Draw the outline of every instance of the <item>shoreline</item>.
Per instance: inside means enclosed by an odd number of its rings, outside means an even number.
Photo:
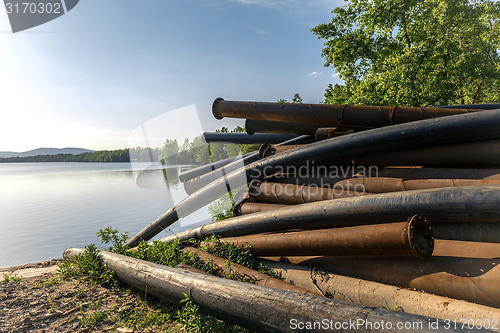
[[[4,275],[11,277],[16,276],[24,278],[29,278],[34,277],[41,276],[46,274],[55,273],[58,267],[63,261],[63,259],[53,259],[49,260],[31,263],[0,268],[0,281]]]

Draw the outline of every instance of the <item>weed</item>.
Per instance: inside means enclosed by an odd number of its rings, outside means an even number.
[[[98,323],[102,322],[106,322],[108,319],[108,311],[96,311],[89,316],[82,318],[80,321],[83,326],[89,327],[91,328],[95,327]]]
[[[97,231],[97,235],[101,240],[101,244],[107,244],[111,243],[113,245],[105,250],[108,251],[116,253],[123,254],[130,248],[125,244],[129,238],[129,233],[125,232],[119,236],[119,231],[114,229],[110,226],[104,229],[100,229],[98,233]]]
[[[404,312],[403,308],[401,306],[395,305],[393,309],[391,309],[387,301],[385,302],[385,306],[381,306],[381,308],[385,308],[384,309],[397,311]]]
[[[56,276],[44,282],[40,283],[33,283],[32,288],[33,289],[39,289],[53,286],[58,284],[62,281],[61,276]]]
[[[99,258],[99,252],[94,244],[87,245],[84,252],[76,256],[73,261],[64,261],[57,270],[61,278],[66,279],[77,277],[87,278],[94,281],[102,283],[107,283],[115,286],[119,284],[114,272],[108,268],[107,264],[102,264]]]
[[[18,275],[10,276],[11,277],[7,276],[9,275],[3,274],[3,279],[0,283],[7,283],[11,282],[18,283],[22,281],[22,276],[16,276]]]

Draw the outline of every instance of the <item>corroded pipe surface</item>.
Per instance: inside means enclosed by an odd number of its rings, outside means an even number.
[[[448,254],[452,256],[433,256],[427,261],[417,261],[402,257],[376,257],[370,256],[348,257],[288,257],[291,263],[316,266],[337,274],[349,276],[407,288],[413,288],[434,294],[500,308],[500,289],[497,284],[500,279],[500,268],[498,264],[499,257],[492,258],[491,246],[477,247],[475,257],[471,258],[471,244],[467,242],[461,244],[453,244],[453,251],[445,245],[441,246],[440,242],[448,242],[436,239],[436,247],[443,254]],[[480,253],[481,248],[487,253]]]
[[[259,120],[247,119],[245,122],[245,129],[248,134],[252,135],[255,133],[282,134],[305,135],[309,135],[314,136],[317,130],[322,125],[315,124],[284,122],[267,121]]]
[[[258,180],[253,180],[250,184],[248,192],[250,197],[256,200],[264,201],[270,203],[284,204],[291,205],[328,200],[332,200],[349,197],[360,196],[370,194],[363,186],[364,185],[352,186],[350,189],[337,187],[332,189],[312,186],[310,186],[262,182]]]
[[[362,177],[369,178],[400,178],[406,180],[445,179],[496,180],[500,180],[500,168],[493,169],[448,168],[437,168],[407,167],[392,167],[364,169],[351,168],[348,170],[328,170],[326,167],[320,166],[309,167],[305,172],[285,173],[280,173],[270,176],[264,178],[265,182],[275,182],[285,184],[290,184],[320,187],[333,188],[335,184],[343,180]]]
[[[253,256],[299,256],[324,255],[344,255],[348,256],[359,255],[410,255],[422,260],[430,259],[434,246],[434,240],[430,224],[424,217],[417,215],[405,222],[381,224],[317,230],[251,235],[222,239],[237,246],[242,250],[249,250]]]
[[[345,131],[340,130],[336,127],[327,128],[321,127],[323,128],[318,128],[318,129],[315,134],[315,140],[318,141],[325,140],[331,138],[337,137],[354,133],[356,131],[354,130],[343,130]],[[357,129],[360,130],[362,129]]]
[[[313,143],[304,147],[296,148],[247,165],[228,174],[224,174],[225,166],[212,183],[202,188],[174,206],[144,228],[128,241],[128,246],[134,247],[142,240],[148,240],[182,217],[184,217],[211,202],[219,196],[227,192],[227,184],[234,182],[239,183],[237,187],[250,180],[282,172],[284,166],[301,166],[312,160],[321,163],[354,155],[361,155],[369,152],[373,154],[417,147],[425,147],[434,145],[438,142],[443,145],[454,143],[500,139],[500,110],[487,111],[430,119],[365,131]]]
[[[353,178],[339,181],[335,184],[334,189],[340,191],[356,191],[356,189],[360,192],[364,191],[372,193],[381,193],[416,190],[438,188],[470,186],[500,185],[500,180],[488,180],[466,179],[429,179],[405,180],[400,178],[372,177],[361,177],[359,178]]]
[[[500,243],[500,222],[495,222],[491,223],[433,223],[432,225],[435,238],[438,239],[454,240],[476,242],[496,243]]]
[[[200,310],[208,313],[219,319],[260,332],[266,331],[279,332],[297,332],[290,323],[319,323],[326,318],[331,321],[341,323],[359,319],[366,323],[390,323],[392,327],[396,327],[398,323],[410,322],[412,327],[405,332],[436,332],[427,326],[432,318],[420,316],[378,308],[374,308],[338,301],[332,299],[279,290],[215,277],[188,272],[117,254],[102,251],[99,255],[100,259],[107,263],[109,268],[115,271],[120,280],[142,290],[147,288],[147,292],[168,301],[177,302],[185,298],[186,294],[190,295],[196,304],[200,306]],[[64,258],[70,259],[83,252],[83,249],[69,249],[64,252]],[[370,327],[363,324],[355,327],[355,332],[371,332]],[[465,332],[462,330],[453,328],[448,332]],[[388,329],[380,329],[379,332],[392,332]],[[319,331],[318,328],[310,331]],[[442,321],[439,327],[443,327]]]
[[[251,234],[298,229],[319,229],[391,222],[398,222],[416,214],[420,214],[426,217],[431,223],[498,223],[500,219],[500,186],[481,186],[479,187],[462,187],[398,192],[383,194],[379,194],[310,203],[282,208],[271,212],[263,212],[246,215],[208,224],[165,237],[161,241],[170,242],[177,238],[181,240],[186,240],[191,238],[200,239],[216,234],[222,237],[233,237]]]
[[[269,143],[274,144],[281,143],[285,141],[293,139],[297,137],[297,135],[273,134],[259,134],[251,135],[244,133],[218,133],[207,132],[203,133],[204,139],[207,143],[222,143],[245,144],[256,144]]]
[[[247,102],[227,101],[218,97],[213,103],[212,110],[215,119],[221,119],[225,117],[236,118],[242,118],[259,120],[318,124],[324,127],[332,126],[355,127],[359,126],[372,127],[380,127],[451,115],[461,114],[478,111],[477,109],[422,108],[416,107],[359,106],[355,105],[300,104],[288,103]]]
[[[384,153],[355,154],[343,159],[332,159],[324,164],[339,166],[376,166],[380,167],[389,166],[413,166],[436,167],[477,168],[495,168],[500,167],[500,140],[488,140],[462,143],[438,145],[427,147],[420,147],[382,152]]]
[[[209,253],[193,247],[186,247],[181,250],[184,252],[191,252],[204,261],[212,262],[224,275],[228,275],[235,273],[243,279],[244,278],[248,279],[257,285],[267,287],[309,295],[323,297],[323,295],[311,291],[280,280],[238,264],[230,262],[220,257],[215,256]]]
[[[244,200],[234,205],[233,212],[233,216],[238,216],[256,213],[261,212],[276,211],[275,210],[287,207],[287,205],[275,204],[259,203],[253,202],[249,200]]]
[[[397,305],[406,313],[428,316],[458,322],[465,318],[483,321],[488,318],[500,318],[500,310],[468,302],[407,289],[335,274],[324,270],[263,259],[259,261],[266,267],[272,269],[282,277],[301,287],[317,291],[333,299],[360,304],[368,306],[379,307],[388,305],[392,308]]]

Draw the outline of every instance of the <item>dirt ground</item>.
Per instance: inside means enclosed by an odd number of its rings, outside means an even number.
[[[135,330],[123,327],[117,324],[119,316],[129,309],[136,309],[144,307],[146,311],[150,311],[150,307],[146,308],[145,303],[141,301],[141,293],[128,292],[124,289],[117,292],[108,286],[77,280],[66,281],[57,279],[56,269],[61,260],[53,260],[7,268],[0,268],[0,282],[5,279],[4,274],[11,277],[15,275],[23,277],[21,281],[15,278],[9,281],[0,283],[0,333],[27,332],[162,332],[160,328]],[[157,302],[158,308],[162,306],[160,301],[148,295],[148,304]],[[179,331],[179,327],[172,326],[168,331]]]

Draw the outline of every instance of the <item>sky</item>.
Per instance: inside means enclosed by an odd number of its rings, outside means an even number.
[[[68,13],[50,22],[19,33],[12,33],[6,11],[0,9],[0,151],[25,151],[41,147],[76,147],[97,150],[120,149],[149,143],[151,147],[159,147],[164,138],[176,138],[180,141],[226,126],[230,129],[244,124],[243,120],[228,119],[216,120],[211,113],[212,102],[219,96],[227,100],[276,101],[283,98],[290,101],[295,93],[299,93],[305,103],[317,103],[323,100],[324,92],[329,83],[340,83],[333,68],[326,68],[321,53],[324,41],[317,38],[309,29],[331,20],[333,8],[343,5],[344,1],[310,0],[180,0],[80,0],[79,4]],[[145,134],[140,140],[133,139],[138,132]]]

